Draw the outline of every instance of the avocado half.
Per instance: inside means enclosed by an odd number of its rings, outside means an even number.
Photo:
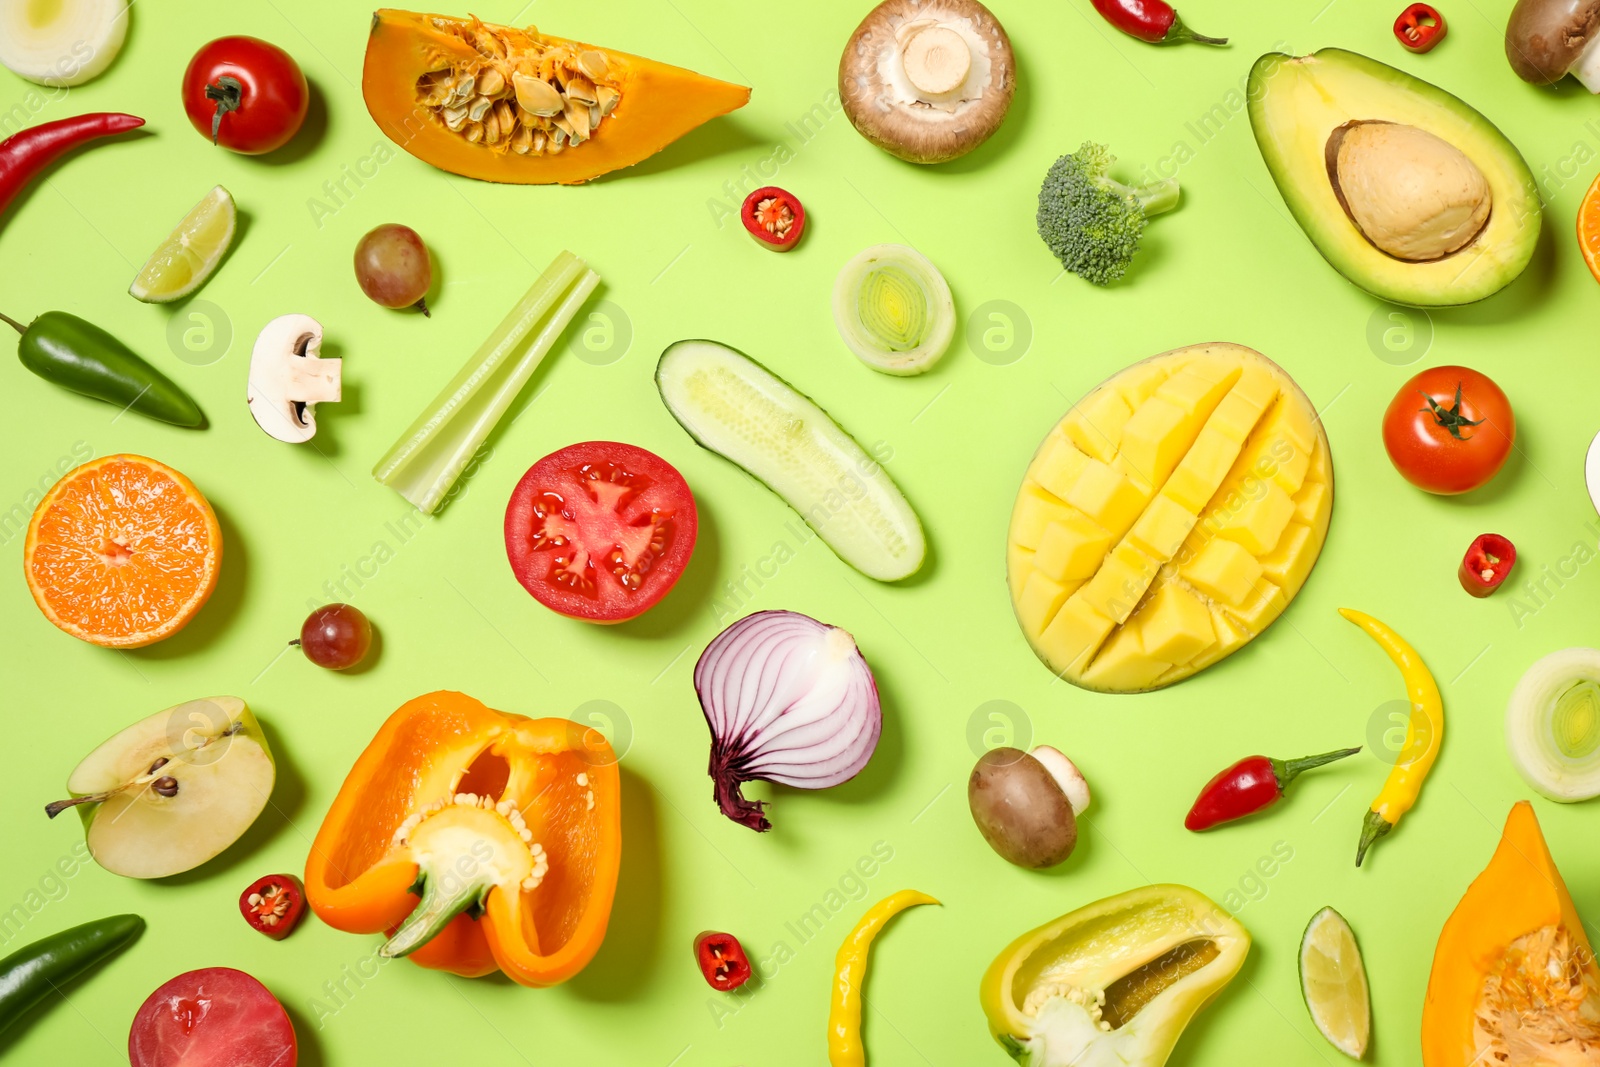
[[[1327,48],[1307,56],[1264,54],[1252,67],[1248,89],[1250,121],[1262,156],[1287,206],[1321,255],[1346,278],[1378,298],[1412,306],[1449,306],[1473,302],[1493,294],[1516,278],[1530,262],[1540,233],[1542,209],[1533,176],[1518,150],[1486,117],[1454,95],[1391,66],[1343,49]],[[1486,179],[1490,196],[1489,215],[1470,242],[1452,252],[1427,261],[1400,259],[1378,248],[1355,223],[1336,184],[1329,140],[1362,123],[1396,123],[1428,132],[1463,153]]]

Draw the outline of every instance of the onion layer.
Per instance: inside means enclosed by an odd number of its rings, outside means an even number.
[[[1530,667],[1513,691],[1509,703],[1506,722],[1508,748],[1514,765],[1530,786],[1553,801],[1572,802],[1600,795],[1600,649],[1570,648],[1547,655]]]
[[[774,610],[755,613],[729,626],[708,645],[694,669],[694,685],[711,733],[710,773],[717,803],[727,818],[760,832],[770,829],[763,802],[744,799],[740,788],[746,781],[761,780],[807,789],[823,789],[853,778],[870,759],[881,733],[881,708],[873,675],[849,633],[793,611]]]

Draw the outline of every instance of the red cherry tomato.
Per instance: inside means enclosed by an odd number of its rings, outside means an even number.
[[[163,984],[147,998],[134,1017],[129,1034],[129,1059],[132,1067],[186,1067],[190,1065],[254,1064],[293,1067],[297,1064],[297,1037],[285,1009],[258,980],[241,971],[223,966],[185,972]]]
[[[1515,418],[1507,396],[1489,377],[1463,366],[1442,366],[1420,372],[1402,387],[1388,407],[1383,422],[1383,441],[1393,465],[1408,481],[1426,491],[1443,495],[1464,493],[1485,484],[1503,467],[1515,441]]]
[[[508,558],[516,578],[540,603],[564,615],[602,624],[632,619],[656,604],[675,584],[691,557],[699,525],[693,494],[678,471],[661,458],[637,446],[613,442],[586,442],[569,446],[539,460],[519,481],[507,506],[503,530]]]
[[[286,144],[299,131],[308,111],[309,91],[305,76],[293,58],[276,46],[251,36],[222,37],[203,46],[194,56],[184,74],[182,93],[186,113],[196,129],[216,144],[242,154],[253,155],[270,152]]]

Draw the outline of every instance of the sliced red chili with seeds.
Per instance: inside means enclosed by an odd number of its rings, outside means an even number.
[[[692,553],[697,533],[697,513],[693,496],[680,474],[665,460],[637,446],[613,442],[588,442],[570,446],[541,459],[521,478],[507,506],[504,534],[508,559],[519,582],[539,601],[559,613],[594,622],[618,622],[637,616],[655,604],[677,581]]]
[[[1394,24],[1393,31],[1396,38],[1405,48],[1414,53],[1425,53],[1437,45],[1447,33],[1446,22],[1436,9],[1425,3],[1413,3],[1398,16]]]
[[[1509,539],[1497,534],[1484,534],[1475,539],[1469,547],[1458,570],[1458,577],[1464,589],[1475,597],[1487,597],[1507,579],[1516,560],[1516,549]]]
[[[722,991],[731,991],[743,985],[751,977],[752,971],[749,961],[738,939],[727,933],[707,931],[700,934],[695,940],[695,954],[703,975],[712,988]]]
[[[741,220],[748,233],[764,246],[779,252],[789,251],[798,242],[805,226],[805,211],[799,200],[790,193],[778,187],[763,187],[752,192],[744,201],[741,212]]]
[[[302,886],[298,878],[289,874],[275,874],[263,877],[250,885],[241,895],[239,902],[241,912],[251,927],[275,940],[280,940],[287,936],[297,924],[305,911],[305,899]]]

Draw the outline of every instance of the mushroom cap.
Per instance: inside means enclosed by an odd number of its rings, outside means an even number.
[[[1600,25],[1600,0],[1518,0],[1510,16],[1505,33],[1505,51],[1512,70],[1523,80],[1539,86],[1558,82],[1568,72]]]
[[[246,400],[255,421],[268,435],[286,443],[304,443],[316,434],[315,404],[341,399],[342,359],[320,357],[323,329],[317,320],[302,314],[289,314],[273,320],[263,328],[254,345],[248,374]]]
[[[997,18],[978,0],[884,0],[861,22],[845,47],[839,67],[839,94],[846,115],[861,135],[878,147],[902,159],[917,163],[940,163],[962,156],[988,139],[1002,124],[1015,93],[1016,67],[1010,40]],[[931,20],[942,26],[955,26],[969,42],[979,42],[986,53],[987,77],[979,97],[940,106],[905,99],[885,77],[883,64],[901,51],[900,31],[907,25]]]

